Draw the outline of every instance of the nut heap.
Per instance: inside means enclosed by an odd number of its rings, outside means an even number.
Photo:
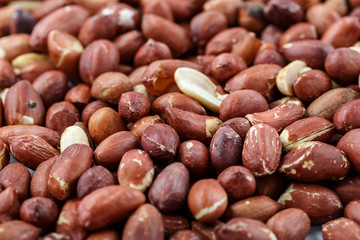
[[[234,239],[305,240],[312,225],[322,225],[322,235],[325,240],[360,239],[360,1],[356,0],[104,0],[46,0],[10,1],[0,2],[0,240],[50,240],[115,239],[134,240],[227,240]]]

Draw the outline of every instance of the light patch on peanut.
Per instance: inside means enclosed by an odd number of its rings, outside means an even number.
[[[270,230],[266,228],[259,227],[259,230],[264,232],[268,235],[269,239],[273,240],[277,240],[277,238],[275,234]]]
[[[293,184],[291,184],[283,194],[279,197],[278,202],[283,205],[285,206],[285,201],[291,201],[293,200],[291,194],[291,193],[295,191],[293,187]]]
[[[302,166],[302,168],[307,169],[310,171],[311,171],[312,167],[315,165],[313,161],[309,160],[311,161],[305,161]]]
[[[57,225],[61,225],[65,224],[66,225],[70,225],[70,221],[65,217],[64,218],[65,212],[61,212],[57,221]]]
[[[22,125],[31,125],[35,124],[34,119],[33,117],[28,116],[24,115],[20,120],[19,124]]]
[[[135,158],[131,160],[136,163],[140,166],[142,166],[142,164],[141,160]]]
[[[216,118],[208,118],[205,123],[206,127],[206,137],[211,138],[215,133],[219,127],[222,123],[222,121],[220,119]]]
[[[85,132],[81,127],[77,126],[68,126],[64,131],[61,136],[60,143],[60,150],[62,153],[65,149],[71,145],[76,144],[83,144],[89,146],[90,146],[88,139],[88,138]]]
[[[203,217],[216,211],[218,207],[222,205],[223,203],[227,201],[227,197],[225,197],[220,200],[216,202],[212,205],[208,207],[206,207],[202,209],[194,216],[196,220],[203,218]]]
[[[188,150],[190,150],[192,148],[194,144],[191,142],[186,142],[186,145],[185,145]]]
[[[134,18],[133,20],[134,14],[134,12],[132,10],[125,8],[118,12],[118,19],[117,23],[119,26],[132,27],[135,25]]]
[[[6,53],[4,49],[0,48],[0,57],[1,59],[5,58],[6,54]]]
[[[153,180],[154,176],[154,169],[152,169],[148,171],[142,181],[141,184],[136,184],[130,183],[129,186],[143,192],[150,186]]]

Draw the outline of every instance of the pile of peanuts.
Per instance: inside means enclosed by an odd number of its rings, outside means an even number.
[[[317,225],[324,240],[360,240],[360,0],[164,0],[36,0],[14,1],[2,0],[0,4],[0,240],[104,240],[164,240],[260,240],[304,240],[309,234],[311,227]]]

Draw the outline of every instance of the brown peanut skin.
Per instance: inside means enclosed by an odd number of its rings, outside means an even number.
[[[22,202],[27,198],[30,181],[31,176],[29,171],[23,164],[16,162],[9,164],[1,170],[0,175],[0,186],[4,189],[8,187],[13,187],[16,191],[17,194],[19,198],[19,201]]]
[[[206,1],[204,0],[191,1],[177,2],[179,1],[166,0],[166,1],[169,5],[174,15],[175,20],[179,21],[183,21],[187,20],[201,10],[203,6]]]
[[[33,225],[20,220],[12,220],[14,221],[10,221],[0,224],[0,238],[4,240],[10,240],[14,239],[23,240],[35,240],[39,239],[41,233],[41,229],[36,227]]]
[[[171,214],[171,215],[162,214],[162,218],[164,226],[164,232],[166,237],[168,237],[176,232],[180,230],[189,229],[190,227],[188,220],[183,216],[179,215],[175,215]]]
[[[222,225],[224,223],[218,220],[217,220],[214,222],[209,224],[205,224],[197,221],[193,221],[191,224],[192,231],[199,234],[203,239],[210,240],[216,240],[217,238],[215,233],[215,229]]]
[[[226,192],[219,182],[214,179],[201,179],[194,183],[189,192],[187,199],[188,208],[189,208],[194,218],[198,221],[204,223],[209,223],[213,222],[221,216],[225,211],[227,207],[228,203],[228,198]],[[206,208],[214,206],[216,203],[216,208],[209,211],[201,212]]]
[[[352,220],[358,224],[360,223],[360,204],[359,200],[354,200],[347,204],[344,209],[344,217],[348,218]]]
[[[68,147],[62,152],[60,156],[55,162],[49,174],[48,184],[48,188],[54,197],[60,200],[64,200],[70,197],[74,193],[76,189],[76,185],[79,179],[83,172],[90,168],[93,155],[93,151],[89,146],[82,144],[73,144]],[[81,161],[78,160],[81,159]]]
[[[42,197],[51,198],[52,196],[48,188],[47,181],[48,183],[49,174],[54,163],[59,156],[55,156],[39,164],[39,165],[34,172],[33,176],[32,176],[30,184],[30,188],[31,196],[34,197]]]
[[[23,135],[21,136],[14,136],[9,138],[9,147],[11,152],[15,159],[22,163],[31,169],[35,170],[42,162],[60,154],[58,150],[53,147],[43,139],[35,135]]]
[[[268,100],[273,99],[275,92],[275,87],[276,77],[281,68],[279,65],[273,64],[259,64],[250,67],[239,73],[229,80],[226,84],[224,90],[230,92],[243,89],[251,89],[259,92]]]
[[[16,83],[16,76],[12,68],[11,64],[7,61],[3,59],[0,59],[0,89],[2,89],[10,87],[14,84]]]
[[[226,121],[220,126],[222,127],[229,126],[242,138],[240,139],[244,139],[248,130],[249,130],[251,126],[250,122],[246,119],[241,117],[235,117],[237,118],[233,118]]]
[[[256,37],[255,33],[251,32],[245,36],[243,40],[238,42],[233,45],[231,52],[240,57],[243,58],[247,65],[251,65],[253,61],[262,44],[260,40]]]
[[[118,112],[120,113],[121,117],[128,121],[129,122],[134,122],[148,114],[150,110],[150,102],[146,96],[142,94],[137,92],[132,91],[130,92],[122,93],[118,104]]]
[[[232,77],[236,75],[238,73],[246,69],[247,65],[243,58],[240,57],[232,53],[222,53],[215,57],[211,64],[211,73],[214,78],[219,82],[224,84],[225,83]]]
[[[272,24],[271,24],[267,26],[264,29],[261,34],[261,39],[263,42],[272,44],[276,47],[279,47],[280,44],[279,43],[282,36],[283,32],[280,28]]]
[[[13,220],[18,218],[19,214],[20,205],[18,197],[15,188],[12,187],[8,187],[0,193],[0,224],[9,221]]]
[[[131,128],[131,132],[140,140],[142,136],[145,129],[150,126],[159,123],[164,123],[164,121],[157,115],[153,116],[147,116],[142,118],[135,122]]]
[[[59,0],[59,1],[52,2],[54,1],[48,2],[42,2],[32,13],[33,16],[37,21],[42,18],[46,15],[53,11],[66,5],[70,4],[71,1],[69,0]]]
[[[344,205],[345,205],[354,200],[355,200],[359,199],[360,195],[360,177],[358,176],[352,176],[338,182],[333,188],[333,189],[339,197]]]
[[[52,105],[51,105],[46,114],[45,122],[45,126],[50,129],[54,130],[60,134],[62,134],[65,129],[66,128],[73,125],[75,123],[79,121],[80,121],[80,114],[78,110],[72,103],[65,101],[60,101],[62,102],[57,102]]]
[[[295,208],[290,208],[281,211],[277,213],[269,219],[266,223],[269,227],[276,235],[279,240],[293,239],[296,240],[304,240],[310,231],[310,219],[306,213],[303,210]]]
[[[241,5],[239,9],[238,16],[238,23],[239,25],[244,27],[248,30],[257,34],[260,34],[265,27],[266,25],[266,21],[264,15],[264,5],[261,3],[252,2],[248,2],[246,3]]]
[[[255,178],[249,170],[244,167],[240,166],[230,166],[222,171],[218,176],[217,180],[222,186],[228,194],[229,200],[231,202],[243,199],[244,198],[252,196],[254,194],[256,185]]]
[[[59,233],[69,237],[71,239],[86,239],[88,232],[79,224],[79,220],[77,212],[80,202],[78,199],[71,199],[65,203],[60,212],[56,225],[55,229],[56,233]]]
[[[77,80],[73,79],[78,77],[79,62],[81,54],[83,51],[83,47],[77,38],[70,34],[66,32],[55,29],[50,32],[47,38],[47,43],[48,47],[49,55],[52,61],[57,68],[62,71],[69,75],[70,79],[75,81]]]
[[[155,205],[161,212],[165,213],[169,213],[174,212],[182,207],[185,203],[187,194],[189,190],[189,173],[185,166],[182,163],[176,162],[171,164],[170,164],[163,169],[155,179],[149,190],[148,196],[151,203]],[[172,177],[177,175],[176,179]]]
[[[355,64],[360,60],[360,53],[349,48],[337,48],[328,55],[325,60],[325,69],[327,74],[336,82],[341,85],[345,85],[353,83],[357,81],[360,70],[359,64]]]
[[[271,22],[273,24],[280,27],[281,28],[285,29],[298,22],[301,22],[303,18],[303,11],[300,5],[295,2],[291,1],[283,0],[277,0],[275,1],[269,1],[265,7],[264,9],[264,13],[267,20]]]
[[[201,115],[187,111],[182,110],[177,108],[173,108],[167,107],[165,110],[166,115],[166,119],[169,125],[173,127],[177,132],[182,140],[197,140],[207,145],[210,143],[212,137],[222,123],[222,121],[216,117],[207,116]]]
[[[324,118],[330,121],[332,121],[335,113],[340,106],[345,103],[358,98],[359,94],[355,91],[351,89],[345,88],[337,88],[329,91],[323,94],[317,98],[310,104],[306,110],[306,116],[311,117],[316,116]]]
[[[162,123],[158,123],[150,126],[145,129],[141,138],[141,145],[144,150],[156,161],[160,163],[165,163],[172,159],[175,156],[180,143],[179,137],[175,129],[168,125]]]
[[[117,23],[117,32],[120,34],[134,29],[139,28],[139,14],[138,10],[125,3],[117,3],[118,2],[113,0],[111,1],[116,3],[112,4],[109,4],[108,1],[103,1],[102,7],[103,8],[99,9],[98,14],[103,15],[108,15],[113,18]],[[121,20],[125,17],[125,18],[132,18],[126,21]],[[88,0],[84,2],[88,3]],[[130,15],[131,13],[131,17],[127,16]],[[121,19],[120,20],[116,21],[117,19]],[[107,14],[110,12],[112,14]]]
[[[93,233],[88,236],[87,240],[100,240],[104,239],[111,240],[121,240],[121,236],[120,235],[117,231],[113,230],[109,229],[111,230],[104,230]]]
[[[113,43],[108,40],[100,39],[102,40],[96,40],[89,44],[85,49],[80,58],[79,67],[79,71],[82,79],[85,83],[92,84],[97,77],[103,73],[111,71],[115,71],[117,69],[120,57],[116,47]]]
[[[9,162],[10,161],[10,157],[9,150],[6,144],[1,140],[0,141],[0,170],[6,166]]]
[[[312,224],[322,224],[339,216],[343,208],[339,198],[336,193],[325,187],[319,185],[311,184],[296,183],[292,183],[287,189],[280,197],[277,201],[282,204],[287,208],[299,208],[306,212],[310,218]]]
[[[84,172],[79,179],[78,183],[77,184],[77,189],[76,193],[78,198],[81,199],[88,194],[97,189],[103,187],[116,184],[114,177],[107,169],[101,166],[93,166]]]
[[[324,239],[325,240],[346,239],[356,239],[360,238],[360,226],[352,220],[345,218],[342,217],[337,219],[330,221],[326,223],[322,226],[322,235]]]
[[[127,130],[125,123],[123,121],[120,116],[116,111],[109,107],[105,107],[99,109],[92,114],[89,119],[88,124],[88,128],[91,135],[96,144],[99,144],[105,139],[116,132],[123,131]]]
[[[67,235],[54,232],[46,234],[43,238],[45,240],[70,240],[70,237]]]
[[[180,230],[170,236],[169,240],[200,240],[202,239],[200,235],[191,230]]]
[[[158,41],[154,41],[153,39],[150,39],[140,47],[136,53],[134,57],[134,64],[136,67],[144,65],[148,65],[152,63],[153,61],[167,59],[171,59],[173,58],[172,53],[170,49],[167,45],[163,43]]]
[[[114,41],[119,53],[121,54],[120,63],[131,63],[137,51],[145,42],[143,35],[140,31],[136,30],[132,30],[132,31],[127,32],[118,36]]]
[[[301,60],[305,62],[307,66],[317,69],[324,69],[324,63],[327,56],[330,52],[334,50],[332,46],[319,40],[314,40],[310,39],[308,40],[299,40],[292,42],[286,44],[282,46],[280,50],[285,57],[289,62],[296,60]]]
[[[322,94],[326,92],[331,89],[331,82],[329,76],[324,72],[320,70],[310,70],[299,74],[294,81],[294,86],[293,84],[295,94],[300,100],[308,102],[311,102]]]
[[[285,179],[276,172],[274,174],[260,177],[256,177],[256,184],[255,195],[265,195],[273,199],[278,199],[278,198],[285,189],[287,183]]]
[[[305,108],[297,105],[293,103],[286,103],[277,106],[267,111],[259,113],[248,114],[244,117],[249,120],[252,125],[258,124],[259,123],[263,123],[272,126],[275,130],[279,132],[292,123],[302,118],[305,112]]]
[[[337,131],[343,134],[353,129],[360,128],[359,119],[360,121],[360,99],[358,99],[346,103],[340,106],[338,110],[335,113],[333,118],[333,122],[335,127]]]
[[[260,123],[252,126],[247,133],[244,142],[242,153],[243,166],[247,168],[257,177],[271,174],[275,172],[279,164],[282,150],[282,148],[279,136],[275,128],[274,128],[269,125]]]
[[[87,126],[90,116],[99,109],[105,107],[109,107],[109,105],[103,101],[101,100],[98,100],[91,102],[85,106],[82,112],[81,117],[82,122]]]
[[[150,204],[143,204],[130,216],[125,224],[122,237],[123,240],[139,239],[160,240],[164,240],[164,225],[161,214],[158,209],[154,206]]]
[[[241,151],[243,143],[242,139],[232,128],[228,126],[224,126],[219,128],[216,132],[211,140],[209,152],[210,152],[210,157],[211,163],[213,167],[218,174],[228,167],[235,165],[239,165],[241,161]]]
[[[124,154],[130,150],[135,149],[140,147],[140,144],[137,138],[131,132],[127,131],[122,131],[113,134],[103,140],[97,147],[94,152],[94,159],[95,163],[103,166],[110,170],[116,170],[118,167],[121,159]]]
[[[337,148],[325,143],[314,141],[307,141],[299,144],[284,156],[278,170],[286,176],[286,178],[303,182],[315,182],[325,180],[340,180],[344,178],[350,169],[350,164],[345,154]]]
[[[282,35],[279,42],[279,45],[282,46],[287,43],[303,39],[316,39],[318,38],[315,26],[313,24],[305,22],[301,22],[295,24],[287,29]]]
[[[227,25],[227,20],[225,16],[218,11],[205,11],[194,16],[191,20],[190,25],[190,29],[192,33],[192,39],[195,44],[199,47],[204,47],[210,39],[218,33],[226,29]]]
[[[135,189],[125,186],[117,186],[109,186],[98,189],[94,191],[81,200],[77,211],[79,220],[80,226],[84,227],[89,230],[97,230],[115,223],[120,221],[124,219],[134,210],[145,202],[145,195],[141,192]],[[107,202],[102,200],[107,197]]]
[[[330,44],[335,48],[344,47],[349,47],[356,43],[359,38],[360,34],[360,24],[357,17],[343,17],[329,26],[329,27],[324,33],[321,38],[321,41]],[[340,38],[339,37],[339,36],[344,36]]]
[[[241,1],[235,0],[236,1],[230,0],[224,0],[222,1],[218,1],[212,2],[214,1],[208,1],[204,4],[203,9],[206,11],[216,10],[222,12],[220,13],[224,14],[227,19],[229,25],[232,26],[236,25],[237,20],[238,10],[241,6]]]
[[[153,14],[158,15],[171,21],[174,21],[174,16],[169,4],[165,1],[157,0],[152,1],[140,0],[140,3],[143,14]]]
[[[125,153],[121,159],[121,161],[117,171],[117,177],[120,185],[125,185],[139,190],[143,192],[152,184],[155,172],[154,164],[152,160],[148,154],[144,151],[139,149],[134,149]]]
[[[58,217],[59,211],[57,206],[55,202],[48,198],[38,197],[34,197],[28,199],[23,202],[20,208],[20,219],[24,221],[32,224],[38,227],[43,229],[45,231],[50,228],[54,225]]]
[[[21,80],[12,86],[9,91],[6,95],[4,107],[4,111],[5,121],[7,125],[28,124],[43,125],[44,121],[45,111],[44,106],[42,100],[40,96],[34,89],[29,82],[25,80]]]
[[[26,53],[30,53],[34,50],[30,47],[29,42],[30,36],[29,34],[19,33],[20,34],[16,34],[10,35],[5,38],[1,38],[0,41],[0,48],[5,51],[5,60],[9,61],[9,62],[16,58],[18,56]]]
[[[27,65],[21,69],[20,73],[18,74],[20,78],[21,79],[25,79],[32,83],[34,82],[37,77],[46,72],[51,70],[55,70],[54,66],[48,63],[39,62],[35,62]]]
[[[258,196],[247,198],[236,202],[229,206],[227,210],[224,215],[224,219],[228,220],[239,217],[249,218],[265,222],[276,213],[284,208],[281,204],[270,198],[269,197],[260,195]]]
[[[56,147],[59,145],[60,139],[60,134],[48,128],[43,127],[35,125],[14,125],[12,126],[5,126],[0,128],[0,138],[4,143],[8,145],[8,138],[12,136],[15,136],[27,134],[33,134],[39,136],[48,142],[53,146]]]
[[[132,90],[132,87],[126,75],[122,73],[109,71],[104,73],[103,73],[96,78],[92,84],[91,89],[91,96],[95,98],[106,102],[110,104],[115,105],[119,104],[119,100],[121,96],[121,94]]]
[[[157,41],[165,43],[171,50],[173,55],[177,57],[185,53],[189,50],[191,43],[190,39],[187,34],[187,33],[181,26],[162,17],[151,14],[144,14],[142,18],[142,22],[141,27],[143,33],[146,38],[151,38]]]
[[[184,94],[176,92],[170,92],[157,97],[151,105],[151,111],[156,114],[160,116],[164,119],[166,118],[165,113],[166,106],[167,107],[173,107],[192,112],[202,115],[206,114],[204,107],[195,100]]]
[[[248,32],[245,28],[239,27],[234,27],[232,28],[226,29],[220,32],[210,39],[206,45],[205,51],[205,55],[218,55],[225,52],[231,52],[231,50],[234,44],[238,42],[243,40],[243,39],[248,33]]]
[[[347,133],[341,138],[336,147],[346,153],[352,165],[356,172],[360,172],[360,168],[359,141],[360,136],[359,138],[360,129],[353,129]]]
[[[143,83],[147,90],[150,94],[155,96],[159,96],[166,92],[166,90],[171,84],[175,82],[174,78],[174,74],[178,67],[187,67],[192,68],[199,71],[203,71],[203,66],[199,65],[199,64],[183,60],[175,59],[168,59],[166,60],[159,60],[154,62],[149,65],[143,73],[141,78]]]
[[[86,46],[95,40],[100,39],[109,39],[113,38],[116,34],[117,30],[117,25],[115,21],[110,17],[112,16],[106,15],[97,14],[88,18],[81,27],[79,31],[78,37],[80,42],[85,46]]]
[[[280,135],[280,139],[282,143],[284,153],[289,151],[298,145],[303,142],[310,141],[318,141],[326,143],[330,143],[332,137],[334,132],[334,125],[329,121],[323,118],[317,117],[307,117],[309,118],[304,118],[296,121],[288,126],[282,131]]]
[[[244,117],[245,115],[257,112],[263,112],[269,110],[268,104],[265,98],[258,92],[254,90],[248,89],[238,90],[230,93],[222,102],[220,106],[219,112],[219,116],[222,121],[225,121],[237,117]]]
[[[257,53],[254,60],[253,65],[266,64],[274,64],[278,65],[282,67],[285,67],[287,62],[286,60],[280,52],[276,50],[272,49],[264,49],[266,50],[258,51]]]
[[[35,26],[31,34],[30,43],[29,41],[31,47],[39,51],[47,51],[47,37],[51,30],[56,29],[64,31],[69,33],[73,35],[76,35],[85,21],[89,15],[88,11],[82,7],[73,5],[75,6],[63,7],[58,9],[52,12],[48,15],[40,20]]]
[[[206,146],[202,143],[196,140],[189,140],[181,143],[178,152],[178,160],[188,169],[191,179],[199,179],[207,176],[210,169],[209,151]]]
[[[46,108],[48,108],[55,103],[61,101],[64,97],[68,89],[68,78],[63,72],[55,70],[50,70],[52,71],[47,71],[38,76],[32,83],[32,86],[38,93],[41,97]]]
[[[77,85],[68,90],[64,98],[64,100],[70,102],[80,110],[82,110],[92,99],[91,92],[91,88],[86,84],[77,84]]]
[[[263,240],[277,239],[275,235],[268,226],[260,221],[252,219],[244,218],[234,218],[215,229],[217,239],[221,240],[234,239],[242,239],[246,240],[257,239],[265,239]]]

